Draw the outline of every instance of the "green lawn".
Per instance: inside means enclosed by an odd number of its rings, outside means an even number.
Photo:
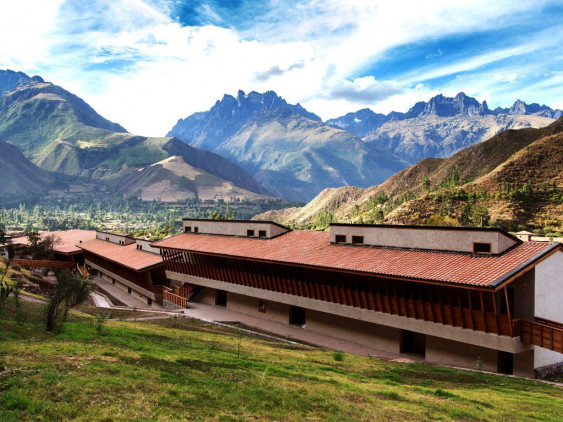
[[[530,421],[563,421],[563,388],[529,380],[460,371],[417,364],[393,363],[380,359],[344,354],[343,360],[337,361],[333,351],[304,346],[291,346],[281,343],[243,336],[236,331],[189,320],[158,320],[147,322],[108,321],[99,335],[96,331],[96,320],[75,314],[59,336],[45,334],[39,321],[42,312],[41,305],[25,303],[23,322],[13,321],[14,308],[12,301],[0,316],[0,421],[49,420],[153,420],[158,421],[195,420],[383,420]]]

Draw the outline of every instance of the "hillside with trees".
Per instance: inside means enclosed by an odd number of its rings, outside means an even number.
[[[563,167],[563,118],[544,128],[512,130],[505,131],[484,142],[465,149],[447,159],[426,159],[396,174],[380,185],[366,189],[348,188],[326,190],[304,207],[270,212],[255,218],[272,219],[290,225],[313,228],[324,228],[332,221],[348,222],[450,225],[486,226],[492,225],[515,230],[525,228],[546,233],[561,233],[563,229],[563,180],[561,174]]]

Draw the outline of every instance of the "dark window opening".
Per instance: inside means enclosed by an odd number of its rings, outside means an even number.
[[[199,232],[198,227],[194,227],[194,233],[198,233]]]
[[[473,245],[473,250],[475,254],[491,254],[491,244],[489,243],[481,243],[475,242]]]
[[[190,233],[191,231],[191,227],[186,226],[185,229],[185,233]]]
[[[352,236],[352,244],[364,244],[364,237],[362,236]]]
[[[115,281],[116,280],[112,279],[112,284],[116,285],[115,284]]]
[[[261,238],[266,237],[266,231],[262,230],[260,230],[259,233],[259,237]]]
[[[266,313],[266,301],[262,300],[259,300],[259,304],[258,309],[260,313]]]
[[[128,288],[128,293],[131,294],[132,292],[132,290],[129,286]]]
[[[400,353],[406,353],[418,355],[424,358],[425,354],[425,342],[426,336],[423,334],[405,330],[401,330]]]
[[[222,290],[216,290],[215,297],[215,305],[218,306],[226,307],[227,303],[227,292]]]
[[[247,230],[247,237],[254,237],[254,230]]]
[[[335,243],[346,243],[346,236],[344,235],[336,235],[335,238]]]
[[[290,306],[289,320],[289,324],[293,325],[304,326],[306,322],[306,310],[303,308],[295,306]]]
[[[513,375],[513,354],[508,352],[499,351],[497,357],[497,371],[500,373]]]
[[[152,299],[150,298],[147,299],[147,304],[150,305],[152,305]]]

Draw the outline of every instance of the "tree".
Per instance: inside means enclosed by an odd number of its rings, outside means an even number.
[[[6,232],[4,224],[0,223],[0,245],[5,244],[7,240],[6,237]]]
[[[5,265],[4,269],[0,270],[0,306],[4,307],[6,301],[8,297],[13,290],[14,287],[9,281],[6,277],[8,273],[10,265],[10,260],[8,260]]]
[[[47,235],[41,236],[39,232],[30,227],[29,227],[23,232],[28,239],[28,251],[32,258],[33,259],[45,259],[50,260],[54,259],[54,247],[62,241],[54,235]]]
[[[47,305],[46,316],[46,327],[47,331],[57,334],[61,332],[64,322],[66,322],[68,311],[86,300],[93,288],[93,284],[86,278],[75,272],[65,269],[55,271],[55,276],[57,280],[57,284],[50,297]]]

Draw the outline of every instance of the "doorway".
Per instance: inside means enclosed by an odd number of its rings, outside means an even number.
[[[514,354],[507,352],[499,351],[497,358],[497,372],[505,374],[513,375],[514,358]]]
[[[426,338],[425,334],[405,330],[401,330],[400,352],[403,353],[414,354],[423,357],[425,356],[425,342]]]
[[[226,307],[227,303],[227,292],[222,290],[216,290],[215,295],[215,305],[218,306]]]
[[[295,306],[290,306],[289,317],[289,324],[293,325],[304,326],[306,322],[306,310],[303,308]]]

